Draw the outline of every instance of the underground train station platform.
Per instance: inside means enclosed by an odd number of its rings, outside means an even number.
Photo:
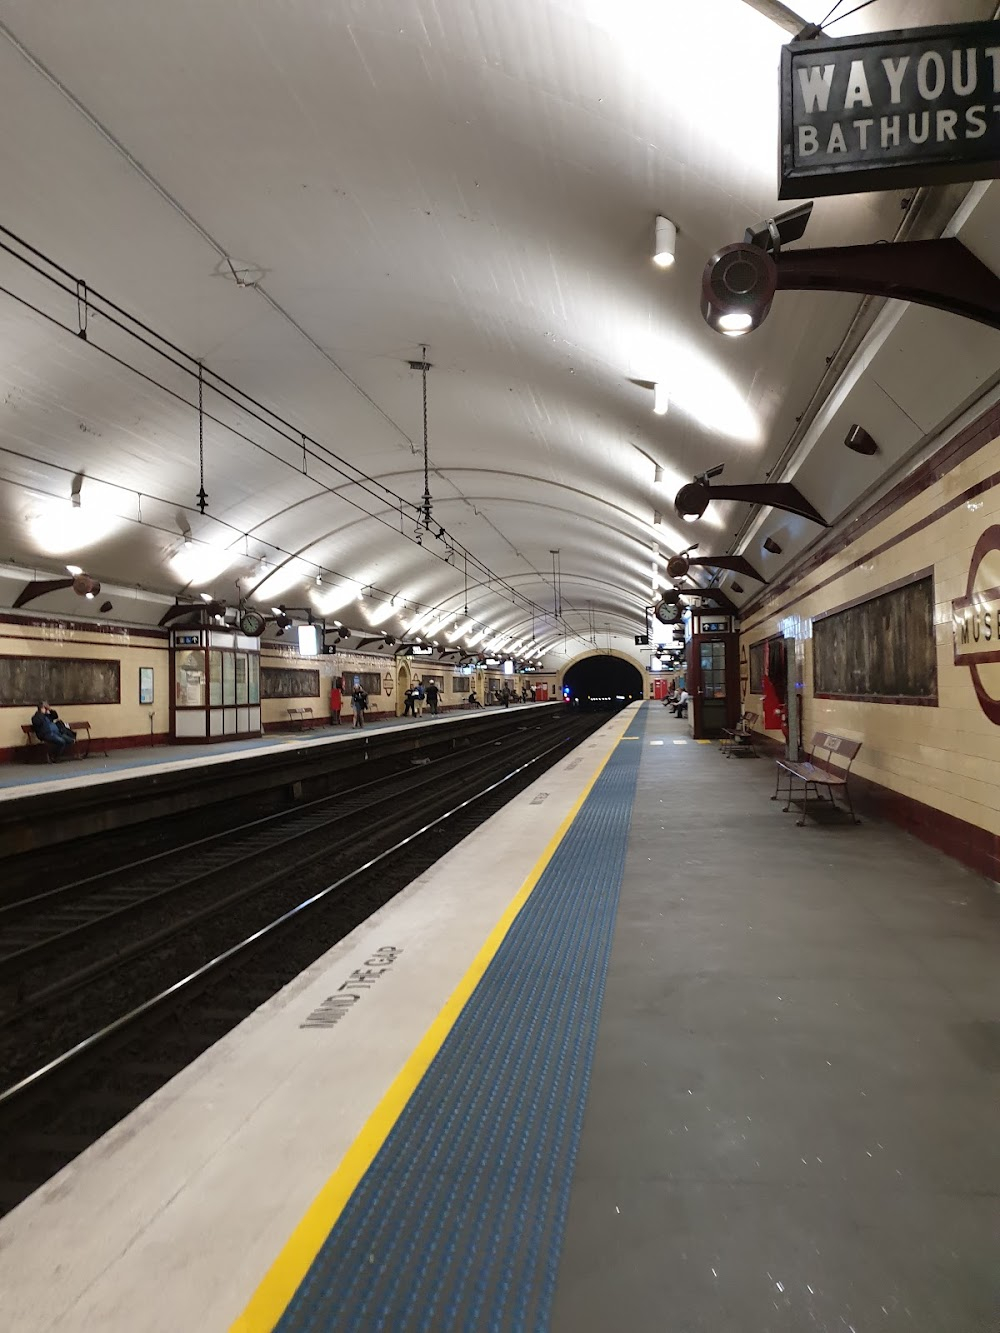
[[[660,1333],[801,1333],[803,1329],[968,1331],[993,1328],[1000,1299],[997,1104],[1000,1087],[1000,920],[995,887],[887,824],[826,819],[802,827],[774,801],[771,760],[728,761],[652,702],[616,716],[0,1223],[0,1276],[6,1327],[21,1333],[313,1330],[550,1329],[558,1333],[600,1333],[623,1328]]]
[[[101,751],[97,741],[87,758],[49,763],[0,765],[0,854],[28,851],[40,841],[50,844],[202,807],[206,803],[257,793],[285,784],[308,784],[371,760],[430,753],[438,747],[534,724],[543,717],[552,722],[564,706],[561,701],[474,709],[455,709],[435,715],[383,719],[355,728],[349,723],[206,745],[185,744]]]

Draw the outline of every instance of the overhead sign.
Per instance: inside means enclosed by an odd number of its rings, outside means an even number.
[[[780,85],[781,141],[779,171],[779,199],[800,198],[996,178],[1000,173],[1000,23],[991,21],[889,32],[858,37],[791,42],[782,49]]]
[[[414,645],[411,650],[413,656],[423,656],[432,655],[434,649],[430,646],[426,646]]]
[[[992,526],[982,534],[973,553],[967,578],[966,593],[952,602],[955,665],[969,667],[972,683],[981,709],[991,722],[1000,725],[1000,526]]]

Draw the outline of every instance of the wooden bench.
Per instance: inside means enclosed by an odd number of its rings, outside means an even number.
[[[63,753],[70,754],[77,753],[77,757],[83,759],[89,756],[92,742],[91,725],[88,721],[71,721],[66,724],[70,729],[76,733],[76,739],[73,744],[65,749]],[[40,740],[29,723],[21,726],[22,733],[26,736],[26,744],[29,748],[34,746],[44,751],[48,762],[52,762],[52,752],[49,744]],[[85,743],[80,739],[85,733]]]
[[[822,731],[813,734],[808,761],[798,762],[782,759],[777,760],[776,789],[772,800],[778,799],[782,775],[786,775],[788,786],[784,811],[790,810],[793,782],[797,780],[803,783],[802,816],[796,825],[803,826],[806,818],[809,788],[813,789],[817,800],[824,800],[819,791],[820,787],[826,787],[832,805],[836,808],[834,789],[843,790],[851,820],[856,824],[861,822],[854,814],[848,783],[849,773],[854,760],[862,747],[862,743]],[[816,757],[819,751],[826,751],[826,763],[831,763],[834,755],[846,760],[846,766],[838,771],[830,771],[817,765]]]
[[[743,756],[758,757],[754,739],[753,726],[759,716],[756,712],[744,710],[735,728],[723,728],[723,735],[720,741],[720,750],[727,758],[734,753]]]
[[[289,707],[287,710],[290,726],[296,727],[300,730],[304,730],[312,727],[314,720],[312,707]]]

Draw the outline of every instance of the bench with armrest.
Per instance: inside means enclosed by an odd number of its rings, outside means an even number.
[[[72,745],[66,748],[66,754],[75,754],[82,759],[89,756],[92,741],[91,724],[87,721],[71,721],[66,724],[76,734],[76,738]],[[26,744],[29,748],[35,746],[44,751],[48,761],[52,762],[52,751],[49,743],[39,740],[30,724],[23,724],[21,729],[26,738]],[[85,735],[85,740],[80,739]]]
[[[720,741],[720,751],[728,757],[735,753],[742,756],[758,757],[754,739],[753,726],[759,716],[756,712],[744,710],[735,728],[723,728],[723,735]]]
[[[777,759],[776,789],[772,800],[778,799],[782,776],[787,780],[785,812],[791,808],[793,782],[800,781],[803,785],[802,791],[803,799],[801,819],[796,824],[803,827],[806,818],[809,789],[813,789],[816,800],[823,801],[818,788],[826,787],[832,805],[836,808],[835,789],[843,791],[851,821],[857,824],[861,822],[854,814],[848,783],[851,766],[862,746],[861,742],[820,731],[813,735],[808,760],[796,762],[786,759]],[[820,767],[816,760],[821,751],[826,753],[825,764],[832,765],[834,755],[846,761],[846,766],[839,768]]]
[[[289,707],[287,710],[289,722],[292,726],[302,730],[312,727],[314,722],[313,711],[311,706],[304,707]]]

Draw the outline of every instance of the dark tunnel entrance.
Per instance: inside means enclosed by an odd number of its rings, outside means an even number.
[[[564,693],[568,690],[572,701],[582,707],[616,709],[631,701],[644,698],[643,678],[638,668],[625,660],[612,656],[594,655],[577,662],[566,671],[564,678]]]

